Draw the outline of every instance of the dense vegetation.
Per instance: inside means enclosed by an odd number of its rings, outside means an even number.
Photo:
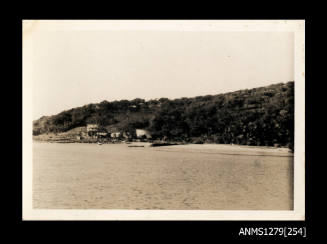
[[[62,112],[53,116],[43,117],[33,123],[33,135],[51,132],[63,132],[79,126],[84,126],[88,123],[96,123],[105,127],[112,126],[122,131],[132,131],[136,128],[142,128],[150,130],[154,138],[200,143],[205,142],[242,144],[249,145],[262,145],[271,146],[276,145],[293,147],[294,139],[294,82],[287,82],[253,89],[249,89],[218,95],[199,96],[194,98],[183,98],[171,100],[166,98],[147,101],[138,98],[131,101],[124,100],[111,102],[104,101],[98,104],[92,104]]]

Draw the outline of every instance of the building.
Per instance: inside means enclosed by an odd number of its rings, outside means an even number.
[[[87,124],[87,132],[97,132],[98,130],[98,125],[96,124]]]
[[[113,138],[117,138],[120,137],[121,133],[122,132],[114,132],[109,135]]]
[[[103,138],[107,137],[108,133],[106,132],[97,132],[97,137],[99,138]]]
[[[146,137],[147,139],[151,138],[151,133],[150,135],[149,131],[142,129],[136,129],[136,137],[139,138]]]
[[[96,134],[98,131],[98,125],[96,124],[87,124],[86,130],[87,128],[87,134],[89,137],[96,138]]]

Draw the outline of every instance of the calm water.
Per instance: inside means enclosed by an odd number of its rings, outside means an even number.
[[[123,144],[110,145],[79,144],[33,143],[33,207],[49,209],[161,209],[246,210],[289,210],[293,208],[293,157],[288,153],[283,151],[219,145],[191,145],[154,148],[148,147],[140,147],[130,148]]]

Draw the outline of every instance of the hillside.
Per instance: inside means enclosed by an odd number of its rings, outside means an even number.
[[[248,145],[271,146],[276,145],[293,147],[294,127],[294,82],[287,82],[258,88],[242,90],[223,94],[202,96],[191,98],[170,99],[164,98],[146,101],[142,99],[135,99],[131,101],[125,100],[110,102],[104,101],[97,104],[91,104],[65,111],[53,116],[45,116],[33,122],[33,135],[38,135],[46,133],[56,133],[65,132],[77,127],[82,127],[89,123],[96,123],[108,129],[113,128],[117,130],[131,132],[137,128],[149,129],[154,138],[197,143],[207,142],[218,143],[231,143]]]

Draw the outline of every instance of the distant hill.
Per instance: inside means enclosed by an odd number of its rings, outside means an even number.
[[[148,129],[152,134],[154,138],[165,138],[169,140],[194,142],[199,143],[205,142],[271,146],[276,145],[293,147],[294,141],[294,82],[288,82],[262,87],[237,91],[224,94],[201,96],[191,98],[169,99],[165,98],[147,101],[138,98],[130,101],[124,100],[110,102],[106,101],[96,104],[91,104],[65,111],[53,116],[45,116],[33,122],[33,135],[64,132],[74,128],[84,126],[89,123],[96,123],[109,130],[113,129],[121,131],[132,131],[138,128]]]

